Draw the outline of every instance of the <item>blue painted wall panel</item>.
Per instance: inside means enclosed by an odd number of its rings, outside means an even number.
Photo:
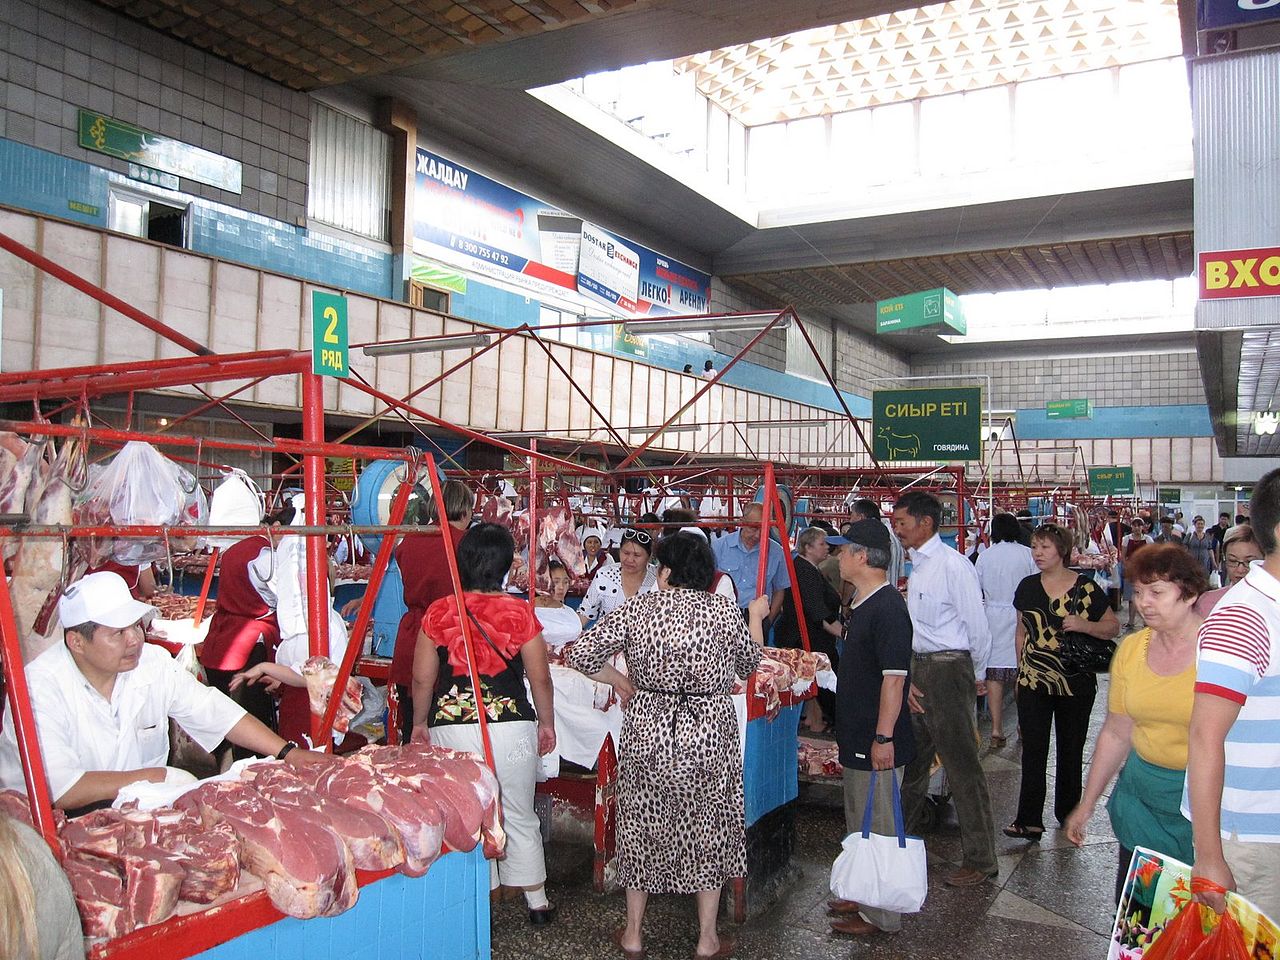
[[[453,853],[440,858],[423,878],[408,878],[397,874],[362,888],[356,906],[339,916],[305,921],[289,918],[246,934],[199,954],[196,960],[442,960],[486,960],[490,957],[489,866],[479,848],[467,854]]]
[[[767,813],[796,798],[798,794],[798,726],[803,704],[782,707],[774,719],[760,718],[748,722],[744,760],[744,793],[745,823],[749,827]]]
[[[391,253],[196,198],[191,198],[191,247],[196,252],[340,288],[381,297],[393,297],[393,265]],[[0,138],[0,204],[102,227],[107,225],[109,185],[113,180],[127,186],[130,182],[105,169]],[[70,208],[71,201],[97,208],[97,214],[87,214]]]
[[[1056,439],[1190,437],[1214,435],[1207,405],[1170,405],[1145,407],[1095,407],[1092,419],[1061,419],[1049,420],[1043,407],[1017,410],[1016,421],[1017,436],[1022,440]]]

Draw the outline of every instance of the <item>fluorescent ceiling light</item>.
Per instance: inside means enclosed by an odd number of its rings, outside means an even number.
[[[663,433],[693,433],[701,431],[704,425],[698,424],[674,424],[662,430]],[[627,429],[628,433],[634,435],[651,435],[660,429],[661,425],[647,426],[631,427]]]
[[[821,429],[826,427],[831,423],[840,421],[825,419],[817,420],[785,420],[769,421],[765,420],[744,422],[739,424],[750,430],[756,430],[777,428],[798,429]]]
[[[778,317],[778,313],[760,313],[743,315],[675,318],[667,320],[640,320],[624,322],[623,326],[626,333],[640,335],[691,333],[705,333],[727,331],[758,331]],[[773,329],[785,329],[791,325],[790,315],[778,320]]]
[[[364,355],[375,357],[439,351],[487,346],[492,340],[494,335],[485,333],[446,336],[422,339],[369,344],[362,347]]]
[[[1280,425],[1280,414],[1269,412],[1263,412],[1259,411],[1254,413],[1254,433],[1259,436],[1268,435],[1274,435]]]

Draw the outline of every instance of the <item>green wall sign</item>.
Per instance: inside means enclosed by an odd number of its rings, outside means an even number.
[[[242,165],[238,162],[195,146],[165,137],[98,113],[81,109],[78,115],[78,142],[83,148],[125,160],[132,164],[190,179],[238,194],[242,192]]]
[[[1090,400],[1086,398],[1071,399],[1050,401],[1046,401],[1046,419],[1092,419],[1092,405]]]
[[[313,373],[322,376],[346,377],[348,373],[348,321],[347,304],[344,297],[313,290]]]
[[[1098,496],[1113,495],[1132,495],[1135,491],[1133,467],[1129,466],[1122,467],[1113,466],[1109,467],[1090,468],[1088,472],[1088,485],[1090,494]]]
[[[944,287],[876,302],[876,333],[881,334],[913,330],[946,334],[955,333],[963,335],[968,332],[958,297]]]
[[[982,458],[981,419],[981,387],[963,388],[934,388],[903,390],[878,390],[873,392],[873,453],[878,461],[923,461],[976,460]]]
[[[644,337],[629,333],[625,329],[625,325],[620,323],[613,326],[615,352],[641,358],[647,357],[647,345]]]
[[[1158,493],[1158,502],[1163,505],[1166,504],[1180,504],[1182,500],[1182,490],[1179,488],[1159,488]]]

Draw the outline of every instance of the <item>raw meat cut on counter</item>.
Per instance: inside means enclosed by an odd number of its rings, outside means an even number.
[[[314,814],[272,803],[246,782],[207,782],[178,799],[177,808],[197,812],[206,826],[226,822],[242,841],[242,865],[263,882],[272,904],[284,914],[300,918],[337,915],[354,905],[358,894],[351,851],[330,826]]]
[[[397,781],[409,784],[421,793],[442,799],[441,807],[445,812],[445,841],[453,850],[469,851],[483,839],[486,856],[499,856],[505,847],[505,835],[500,820],[497,780],[487,766],[473,755],[439,748],[417,742],[397,747],[371,746],[363,748],[353,756],[354,761],[370,763],[376,771]]]
[[[393,869],[405,861],[404,846],[395,830],[382,816],[367,810],[323,796],[296,776],[290,769],[275,763],[249,766],[245,774],[271,803],[308,811],[328,823],[350,847],[356,868],[375,871]]]
[[[124,886],[120,875],[108,864],[101,861],[83,860],[68,858],[63,863],[81,917],[84,936],[114,938],[128,931],[128,916],[124,904]]]
[[[157,846],[151,845],[134,848],[124,852],[116,865],[123,875],[128,923],[131,929],[159,922],[172,915],[177,904],[186,872],[179,861]]]
[[[59,833],[66,869],[82,913],[83,926],[87,936],[117,936],[139,927],[162,921],[172,915],[179,900],[207,904],[234,890],[239,883],[239,839],[225,823],[206,828],[197,816],[167,807],[153,811],[103,809],[63,823]],[[110,888],[120,911],[104,911],[98,904],[100,894]]]
[[[59,835],[64,850],[69,856],[92,857],[113,861],[120,857],[129,845],[132,831],[130,826],[114,810],[101,810],[89,813],[79,818],[68,820]]]
[[[193,618],[200,597],[194,595],[186,595],[176,594],[166,591],[161,591],[151,596],[146,602],[157,608],[160,618],[166,620],[180,620]],[[204,619],[210,619],[216,609],[216,600],[208,598],[204,610]]]
[[[316,656],[308,659],[302,666],[301,673],[305,680],[312,714],[322,717],[327,709],[340,666],[325,656]],[[355,677],[347,677],[346,694],[342,699],[335,715],[334,730],[344,734],[348,731],[350,719],[360,711],[351,707],[363,702],[363,689]]]
[[[810,695],[816,682],[817,673],[831,670],[830,661],[826,654],[819,652],[812,652],[797,648],[780,648],[768,647],[763,650],[763,655],[756,672],[755,696],[765,700],[765,715],[775,717],[781,705],[781,697],[788,693],[798,696]]]
[[[201,904],[211,903],[234,890],[240,881],[239,840],[229,823],[220,823],[187,834],[168,837],[159,844],[161,848],[175,857],[183,865],[184,875],[179,896],[180,900]]]
[[[326,798],[380,816],[394,828],[402,841],[405,857],[400,869],[407,876],[422,876],[439,856],[444,832],[444,803],[416,792],[412,788],[382,775],[367,764],[336,760],[327,766],[313,766],[297,772],[300,779]]]

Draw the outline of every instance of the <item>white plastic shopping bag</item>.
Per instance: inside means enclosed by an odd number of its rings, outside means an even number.
[[[877,772],[872,773],[861,831],[850,834],[843,842],[843,850],[832,866],[830,889],[835,896],[868,907],[900,913],[914,913],[921,909],[927,893],[927,868],[924,842],[919,838],[905,835],[899,788],[896,776],[890,771],[886,774],[893,779],[893,808],[896,837],[873,834],[870,830]]]

